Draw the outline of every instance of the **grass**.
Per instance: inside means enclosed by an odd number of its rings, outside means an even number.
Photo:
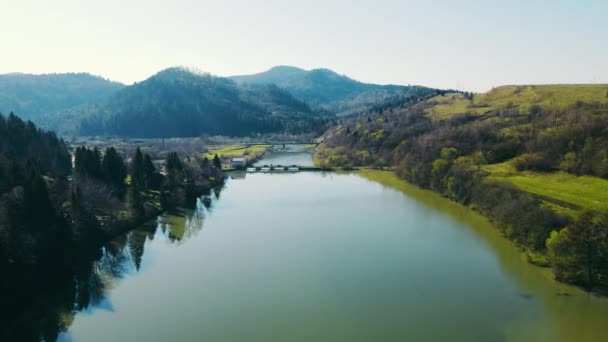
[[[235,144],[230,145],[210,146],[208,152],[202,155],[210,159],[212,159],[216,153],[220,158],[225,157],[238,157],[245,156],[249,160],[253,159],[262,154],[266,152],[272,145],[253,145]]]
[[[566,214],[570,216],[575,216],[582,209],[589,209],[604,212],[608,212],[608,180],[590,176],[578,176],[567,173],[561,171],[557,172],[546,173],[526,171],[518,171],[508,162],[484,166],[484,170],[491,173],[487,179],[508,182],[527,192],[535,195],[542,199],[545,204],[558,212]]]
[[[578,101],[590,103],[595,102],[608,102],[608,84],[568,85],[563,85],[538,85],[516,86],[504,86],[493,89],[486,93],[475,95],[472,101],[465,99],[463,95],[454,93],[434,97],[427,101],[435,104],[426,111],[433,120],[442,120],[457,114],[469,113],[480,114],[499,109],[517,107],[521,113],[528,113],[531,106],[536,105],[547,108],[564,109],[573,105]]]

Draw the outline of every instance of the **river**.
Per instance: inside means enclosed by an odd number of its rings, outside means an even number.
[[[484,219],[468,209],[448,201],[433,193],[406,186],[399,191],[356,174],[301,172],[293,174],[236,174],[213,199],[208,209],[200,200],[195,209],[185,211],[180,215],[164,215],[154,222],[115,239],[104,250],[104,256],[95,265],[88,298],[80,308],[64,314],[65,330],[59,334],[59,341],[505,341],[601,341],[608,337],[608,302],[553,280],[549,271],[528,264],[518,250]],[[285,154],[259,161],[268,164],[290,163]],[[301,164],[312,157],[306,152],[292,155]],[[385,177],[371,172],[368,177]]]

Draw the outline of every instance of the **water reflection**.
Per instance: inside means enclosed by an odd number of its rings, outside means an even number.
[[[23,268],[2,270],[2,278],[0,316],[0,341],[47,341],[70,340],[66,334],[77,313],[91,313],[96,310],[113,311],[113,306],[108,294],[120,279],[141,271],[147,245],[156,238],[164,239],[173,244],[181,243],[194,236],[202,229],[207,209],[202,200],[198,198],[193,208],[164,214],[156,219],[129,232],[118,236],[91,255],[83,255],[65,270],[66,265],[57,265],[56,269],[42,270],[38,269],[24,270]],[[213,202],[219,198],[220,188],[213,191]],[[210,202],[209,209],[214,205]]]

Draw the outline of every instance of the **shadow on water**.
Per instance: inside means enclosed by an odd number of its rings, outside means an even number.
[[[116,237],[106,244],[91,253],[79,255],[71,264],[63,264],[47,265],[43,268],[11,267],[10,265],[2,269],[0,300],[0,341],[56,341],[62,333],[67,332],[77,313],[90,313],[96,310],[113,311],[113,306],[108,296],[109,292],[120,279],[141,271],[142,261],[146,244],[161,235],[172,243],[180,243],[193,236],[202,229],[206,211],[213,207],[211,202],[203,203],[203,198],[198,198],[190,208],[182,208],[166,213],[151,221],[131,231]],[[215,189],[207,198],[218,200],[221,189]]]

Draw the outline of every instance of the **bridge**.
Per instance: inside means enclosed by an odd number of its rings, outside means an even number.
[[[289,165],[266,165],[262,166],[251,166],[244,169],[245,171],[250,173],[257,172],[267,173],[268,172],[289,172],[312,171],[329,171],[329,169],[311,166]]]

